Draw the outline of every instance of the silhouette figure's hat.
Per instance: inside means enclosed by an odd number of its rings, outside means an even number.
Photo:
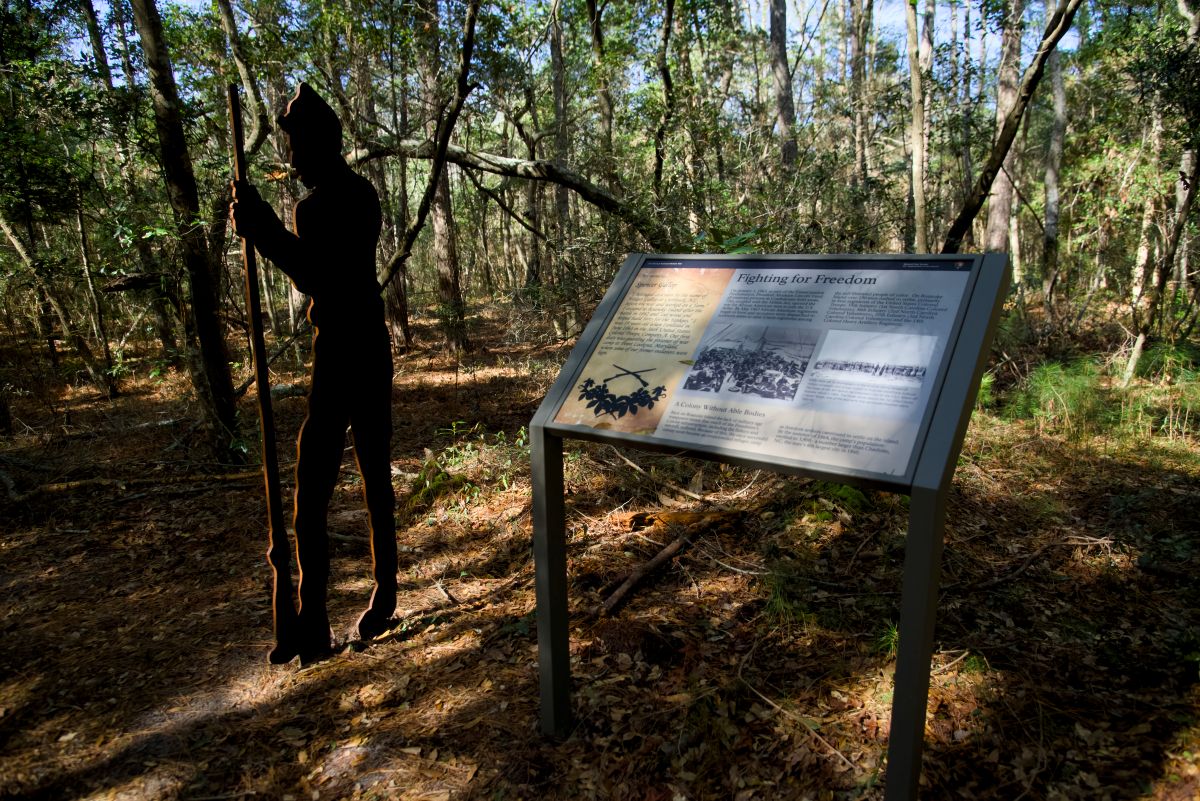
[[[341,146],[342,126],[334,110],[305,82],[301,82],[295,95],[288,104],[285,113],[277,118],[279,128],[289,134],[298,134],[329,145],[339,150]]]

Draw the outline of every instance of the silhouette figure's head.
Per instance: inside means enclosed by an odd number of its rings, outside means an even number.
[[[320,182],[331,171],[344,164],[341,153],[342,126],[334,110],[306,83],[302,82],[283,115],[278,117],[277,122],[287,139],[289,163],[296,169],[302,183],[311,188]]]

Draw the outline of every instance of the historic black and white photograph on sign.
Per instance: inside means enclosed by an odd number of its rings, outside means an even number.
[[[841,331],[831,331],[818,357],[812,365],[814,372],[819,372],[823,378],[833,378],[844,381],[863,381],[901,384],[919,387],[927,378],[936,338],[931,336]]]
[[[758,398],[788,401],[794,399],[819,337],[818,331],[780,326],[767,326],[759,324],[726,324],[707,334],[701,343],[694,364],[685,378],[683,389],[698,392],[709,392],[724,396],[739,396],[747,400]]]

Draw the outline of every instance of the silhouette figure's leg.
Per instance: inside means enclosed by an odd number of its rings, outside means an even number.
[[[308,415],[302,426],[298,442],[294,523],[297,541],[297,557],[300,575],[299,592],[300,599],[299,620],[302,663],[322,656],[330,652],[330,630],[326,602],[329,567],[329,550],[327,528],[327,513],[340,466],[348,417],[337,396],[342,390],[336,376],[321,368],[322,356],[314,357],[313,379],[309,399]]]
[[[396,606],[397,578],[397,550],[394,513],[395,499],[391,477],[390,444],[392,430],[391,419],[391,387],[392,369],[390,349],[384,328],[379,336],[370,342],[361,367],[363,381],[351,415],[351,427],[356,459],[362,476],[369,521],[373,568],[374,589],[367,609],[358,621],[358,634],[363,639],[372,639],[385,631]]]

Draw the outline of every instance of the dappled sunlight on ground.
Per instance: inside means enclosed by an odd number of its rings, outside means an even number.
[[[27,498],[4,507],[0,531],[0,798],[367,798],[866,799],[881,798],[907,510],[905,498],[636,452],[590,444],[568,443],[566,458],[575,727],[562,743],[540,737],[526,425],[565,350],[497,345],[458,361],[430,351],[397,359],[393,472],[399,502],[400,588],[396,624],[385,636],[308,668],[266,666],[270,619],[261,482],[253,467],[222,465],[204,455],[184,382],[130,381],[128,394],[110,404],[78,389],[62,393],[51,412],[26,399],[13,408],[24,428],[0,445],[0,467]],[[926,736],[925,795],[931,798],[1194,798],[1200,789],[1200,599],[1194,577],[1200,568],[1200,468],[1192,445],[1154,440],[1121,449],[1110,441],[1064,442],[1024,424],[978,416],[966,442],[950,504]],[[331,620],[343,638],[370,594],[369,551],[357,473],[348,452],[331,512]],[[624,578],[679,534],[668,513],[715,513],[664,568],[636,585],[610,616],[599,610]],[[304,399],[277,401],[286,495]],[[303,384],[303,371],[281,367],[280,380]]]

